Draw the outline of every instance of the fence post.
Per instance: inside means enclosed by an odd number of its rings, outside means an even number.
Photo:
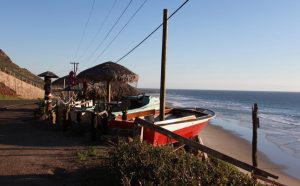
[[[252,147],[252,163],[254,167],[257,167],[257,129],[259,126],[259,119],[257,115],[258,111],[258,107],[257,103],[254,103],[253,107],[252,108],[252,114],[253,130]]]

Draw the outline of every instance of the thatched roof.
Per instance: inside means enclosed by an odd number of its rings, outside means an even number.
[[[65,76],[64,76],[60,78],[59,78],[52,82],[52,86],[54,86],[63,87],[64,83],[64,78],[65,80],[66,85],[67,83],[67,79],[68,75],[67,75]]]
[[[112,100],[116,100],[119,99],[124,96],[131,96],[139,94],[143,92],[134,87],[126,83],[114,82],[112,82],[111,85],[112,89],[111,92],[111,96]],[[99,82],[101,83],[96,83],[92,85],[93,84],[88,84],[87,90],[86,93],[85,98],[90,99],[96,98],[97,99],[104,99],[107,95],[106,84],[103,82]]]
[[[77,79],[81,80],[79,81],[86,80],[96,82],[103,81],[107,81],[116,82],[114,81],[121,82],[134,82],[138,81],[138,75],[134,73],[125,67],[116,63],[112,62],[107,62],[100,64],[86,70],[85,70],[78,74]]]
[[[57,78],[59,77],[52,72],[48,71],[45,72],[38,75],[40,77],[48,77],[53,78]]]

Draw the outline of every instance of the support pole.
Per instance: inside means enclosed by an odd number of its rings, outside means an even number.
[[[110,102],[111,100],[111,86],[110,81],[107,81],[107,102]]]
[[[96,135],[97,125],[97,114],[93,113],[91,113],[91,125],[90,132],[91,140],[94,141],[95,141],[97,136],[96,137],[97,133]]]
[[[160,94],[160,118],[159,116],[160,121],[166,120],[165,119],[165,106],[166,88],[166,79],[165,81],[166,72],[167,46],[167,38],[168,20],[168,10],[166,9],[164,9],[163,14],[163,32],[162,45],[162,49],[161,68],[161,75]]]
[[[252,163],[254,167],[257,167],[257,129],[259,126],[259,118],[257,116],[258,110],[258,106],[256,102],[252,108],[252,117],[253,127],[253,131],[252,148]]]

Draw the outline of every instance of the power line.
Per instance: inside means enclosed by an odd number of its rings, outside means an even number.
[[[150,34],[134,47],[128,52],[116,61],[116,63],[118,63],[123,59],[129,55],[131,53],[137,48],[151,36],[164,24],[162,22],[158,27],[153,30]],[[189,0],[186,0],[183,4],[176,9],[168,18],[168,20],[174,16],[188,1],[189,3]]]
[[[134,0],[130,0],[129,2],[121,14],[111,28],[100,43],[98,45],[96,48],[91,54],[88,59],[89,62],[90,60],[93,56],[94,56],[97,51],[102,45],[104,42],[108,37],[111,33],[112,31],[119,22],[120,21],[122,17],[125,13],[132,2]]]
[[[84,26],[84,28],[83,32],[81,36],[81,38],[75,53],[74,58],[75,59],[78,54],[80,48],[82,44],[84,36],[85,36],[87,27],[89,22],[90,22],[90,19],[94,8],[95,2],[95,0],[93,0],[91,8],[89,12],[87,20]]]
[[[94,43],[95,40],[96,42],[96,39],[102,30],[113,10],[118,0],[114,0],[114,1],[111,7],[105,17],[101,24],[96,33],[90,42],[87,47],[84,51],[80,56],[79,59],[81,59],[86,53]]]
[[[97,57],[96,59],[99,59],[103,54],[112,44],[117,38],[121,33],[127,26],[137,14],[142,8],[148,0],[144,0],[144,1],[138,8],[134,13],[129,19],[126,23],[122,28],[115,36],[111,41],[103,50]]]

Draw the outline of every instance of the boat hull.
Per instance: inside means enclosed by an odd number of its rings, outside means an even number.
[[[182,136],[186,138],[192,138],[198,135],[208,123],[210,119],[211,119],[216,115],[211,110],[209,115],[201,111],[189,109],[175,109],[168,114],[174,112],[193,113],[199,116],[198,117],[192,116],[185,116],[173,119],[162,121],[158,121],[153,123],[153,124],[161,127]],[[168,138],[168,137],[160,133],[144,127],[143,134],[143,139],[149,143],[155,146],[164,145],[177,142],[176,140]],[[116,118],[116,119],[109,122],[109,128],[116,128],[126,130],[134,130],[134,120],[121,120],[120,118]],[[143,118],[147,121],[147,116]]]
[[[200,120],[190,125],[186,123],[180,124],[182,126],[174,130],[170,130],[170,127],[161,127],[168,130],[186,138],[192,138],[198,135],[204,128],[208,123],[208,120],[206,119],[204,120]],[[149,129],[145,129],[143,134],[144,136],[144,140],[153,145],[156,146],[164,145],[173,143],[177,142],[177,141],[157,132],[153,131]]]

